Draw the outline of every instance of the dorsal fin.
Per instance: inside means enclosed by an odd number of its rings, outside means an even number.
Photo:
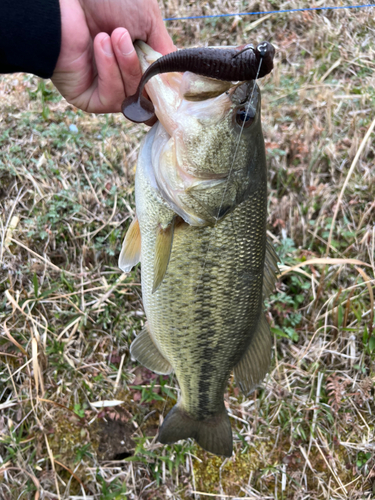
[[[263,299],[266,299],[275,288],[275,283],[277,279],[277,275],[279,271],[277,264],[280,260],[277,255],[274,249],[273,245],[267,237],[266,246],[266,250],[264,266],[263,287]]]
[[[234,374],[236,382],[246,396],[260,384],[268,371],[271,359],[272,340],[270,330],[264,314],[261,314],[256,331],[249,345],[240,361],[234,368]]]
[[[174,231],[175,222],[175,218],[174,216],[171,222],[165,229],[159,226],[157,232],[155,248],[154,265],[154,276],[152,293],[156,292],[161,284],[166,273],[169,261],[172,248]]]
[[[137,216],[135,216],[128,230],[123,243],[121,252],[119,258],[119,268],[124,272],[128,272],[140,261],[141,255],[141,235]]]

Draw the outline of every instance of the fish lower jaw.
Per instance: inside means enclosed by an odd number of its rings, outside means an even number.
[[[154,62],[162,56],[162,54],[154,50],[148,45],[144,42],[138,39],[134,44],[137,55],[140,61],[143,72]]]

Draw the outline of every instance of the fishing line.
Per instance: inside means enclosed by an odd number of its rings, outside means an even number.
[[[167,18],[163,19],[165,22],[170,21],[177,21],[195,19],[221,18],[226,17],[230,17],[251,15],[258,15],[279,14],[297,12],[315,11],[324,10],[335,10],[369,8],[375,7],[375,4],[361,4],[357,5],[331,6],[314,7],[310,8],[303,8],[287,9],[268,11],[247,12],[237,13],[220,14],[212,15],[189,16],[174,18]]]
[[[242,125],[240,131],[233,158],[232,163],[230,168],[219,208],[216,216],[216,220],[213,228],[213,232],[209,239],[207,250],[206,249],[202,270],[195,293],[197,294],[199,289],[199,283],[203,277],[204,272],[206,265],[208,253],[211,247],[211,243],[216,233],[217,226],[219,221],[219,217],[224,201],[233,169],[236,159],[241,139],[246,121],[244,120]],[[261,56],[257,72],[254,82],[252,90],[246,109],[246,114],[248,113],[253,100],[255,89],[256,82],[258,78],[263,60]]]
[[[196,19],[223,18],[227,17],[263,15],[278,14],[290,13],[297,12],[318,11],[338,10],[349,9],[374,8],[375,4],[359,4],[355,5],[333,6],[328,6],[305,8],[286,9],[269,11],[246,12],[210,15],[190,16],[186,16],[175,18],[167,18],[163,19],[165,22],[170,21],[178,21]],[[223,205],[226,192],[228,187],[231,174],[233,170],[234,163],[236,158],[239,146],[245,123],[242,124],[233,159],[230,169],[219,209],[217,214],[213,233],[209,239],[208,247],[206,251],[202,270],[196,290],[196,294],[199,289],[199,283],[203,278],[203,276],[206,265],[208,253],[211,247],[211,241],[215,235],[221,209]],[[252,101],[255,88],[254,84],[252,91],[246,110],[246,114],[248,112]],[[254,81],[257,81],[263,59],[261,57],[256,77]]]
[[[229,172],[228,177],[223,194],[220,206],[216,217],[215,228],[216,228],[219,218],[220,213],[224,202],[224,200],[229,183],[230,177],[232,173],[237,154],[241,138],[243,133],[244,127],[246,122],[244,120],[240,131],[238,140],[236,146],[232,163]],[[257,81],[260,71],[263,59],[261,56],[256,76],[254,82],[251,95],[246,108],[246,113],[248,113],[251,104],[253,99],[255,88],[255,82]]]

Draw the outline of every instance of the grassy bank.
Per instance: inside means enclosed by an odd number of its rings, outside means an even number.
[[[158,377],[131,360],[128,347],[145,322],[141,299],[139,268],[124,276],[117,267],[118,253],[134,212],[134,173],[139,144],[148,127],[131,124],[119,115],[87,115],[63,100],[49,82],[24,74],[0,76],[0,497],[6,499],[187,499],[191,498],[312,499],[369,499],[375,497],[374,312],[375,254],[375,133],[368,134],[375,118],[375,9],[345,10],[168,22],[167,27],[177,46],[238,45],[251,41],[269,40],[277,49],[275,71],[261,81],[263,121],[269,172],[269,234],[281,258],[281,276],[267,304],[267,316],[275,339],[271,370],[260,389],[246,400],[231,379],[225,399],[232,423],[235,445],[234,457],[224,460],[209,455],[189,441],[166,447],[156,442],[157,427],[179,395],[175,377]],[[309,2],[244,2],[215,0],[211,2],[164,2],[165,17],[312,6]]]

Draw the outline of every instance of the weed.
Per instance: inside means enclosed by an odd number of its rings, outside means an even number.
[[[0,77],[0,242],[8,241],[0,249],[0,497],[30,499],[47,495],[65,500],[84,495],[105,500],[129,498],[191,498],[196,490],[216,496],[322,500],[330,498],[372,498],[371,484],[374,461],[370,453],[374,437],[374,383],[375,341],[370,287],[374,288],[374,140],[370,137],[347,184],[348,171],[373,118],[375,91],[372,34],[375,24],[367,8],[262,17],[254,30],[254,18],[198,20],[167,24],[176,46],[235,45],[269,39],[277,48],[274,72],[259,82],[262,94],[262,116],[269,176],[269,230],[281,260],[283,273],[265,308],[276,343],[271,368],[261,388],[245,399],[231,381],[225,400],[233,425],[234,455],[228,460],[208,455],[189,440],[163,447],[155,438],[160,421],[177,399],[176,379],[145,374],[129,355],[129,345],[144,326],[139,267],[124,277],[116,265],[122,241],[134,213],[134,172],[138,148],[147,128],[126,123],[121,115],[90,116],[67,104],[50,83],[29,75],[8,75]],[[247,2],[163,2],[165,17],[226,13],[249,9]],[[250,10],[282,9],[282,2],[276,0],[250,5]],[[344,186],[343,196],[328,246],[334,211]],[[327,256],[342,259],[341,264],[319,264]],[[355,267],[363,269],[371,281],[367,285]],[[18,216],[18,226],[10,229],[10,218]],[[91,403],[109,405],[99,410]],[[354,266],[349,259],[363,262]],[[310,6],[304,1],[295,7]]]

